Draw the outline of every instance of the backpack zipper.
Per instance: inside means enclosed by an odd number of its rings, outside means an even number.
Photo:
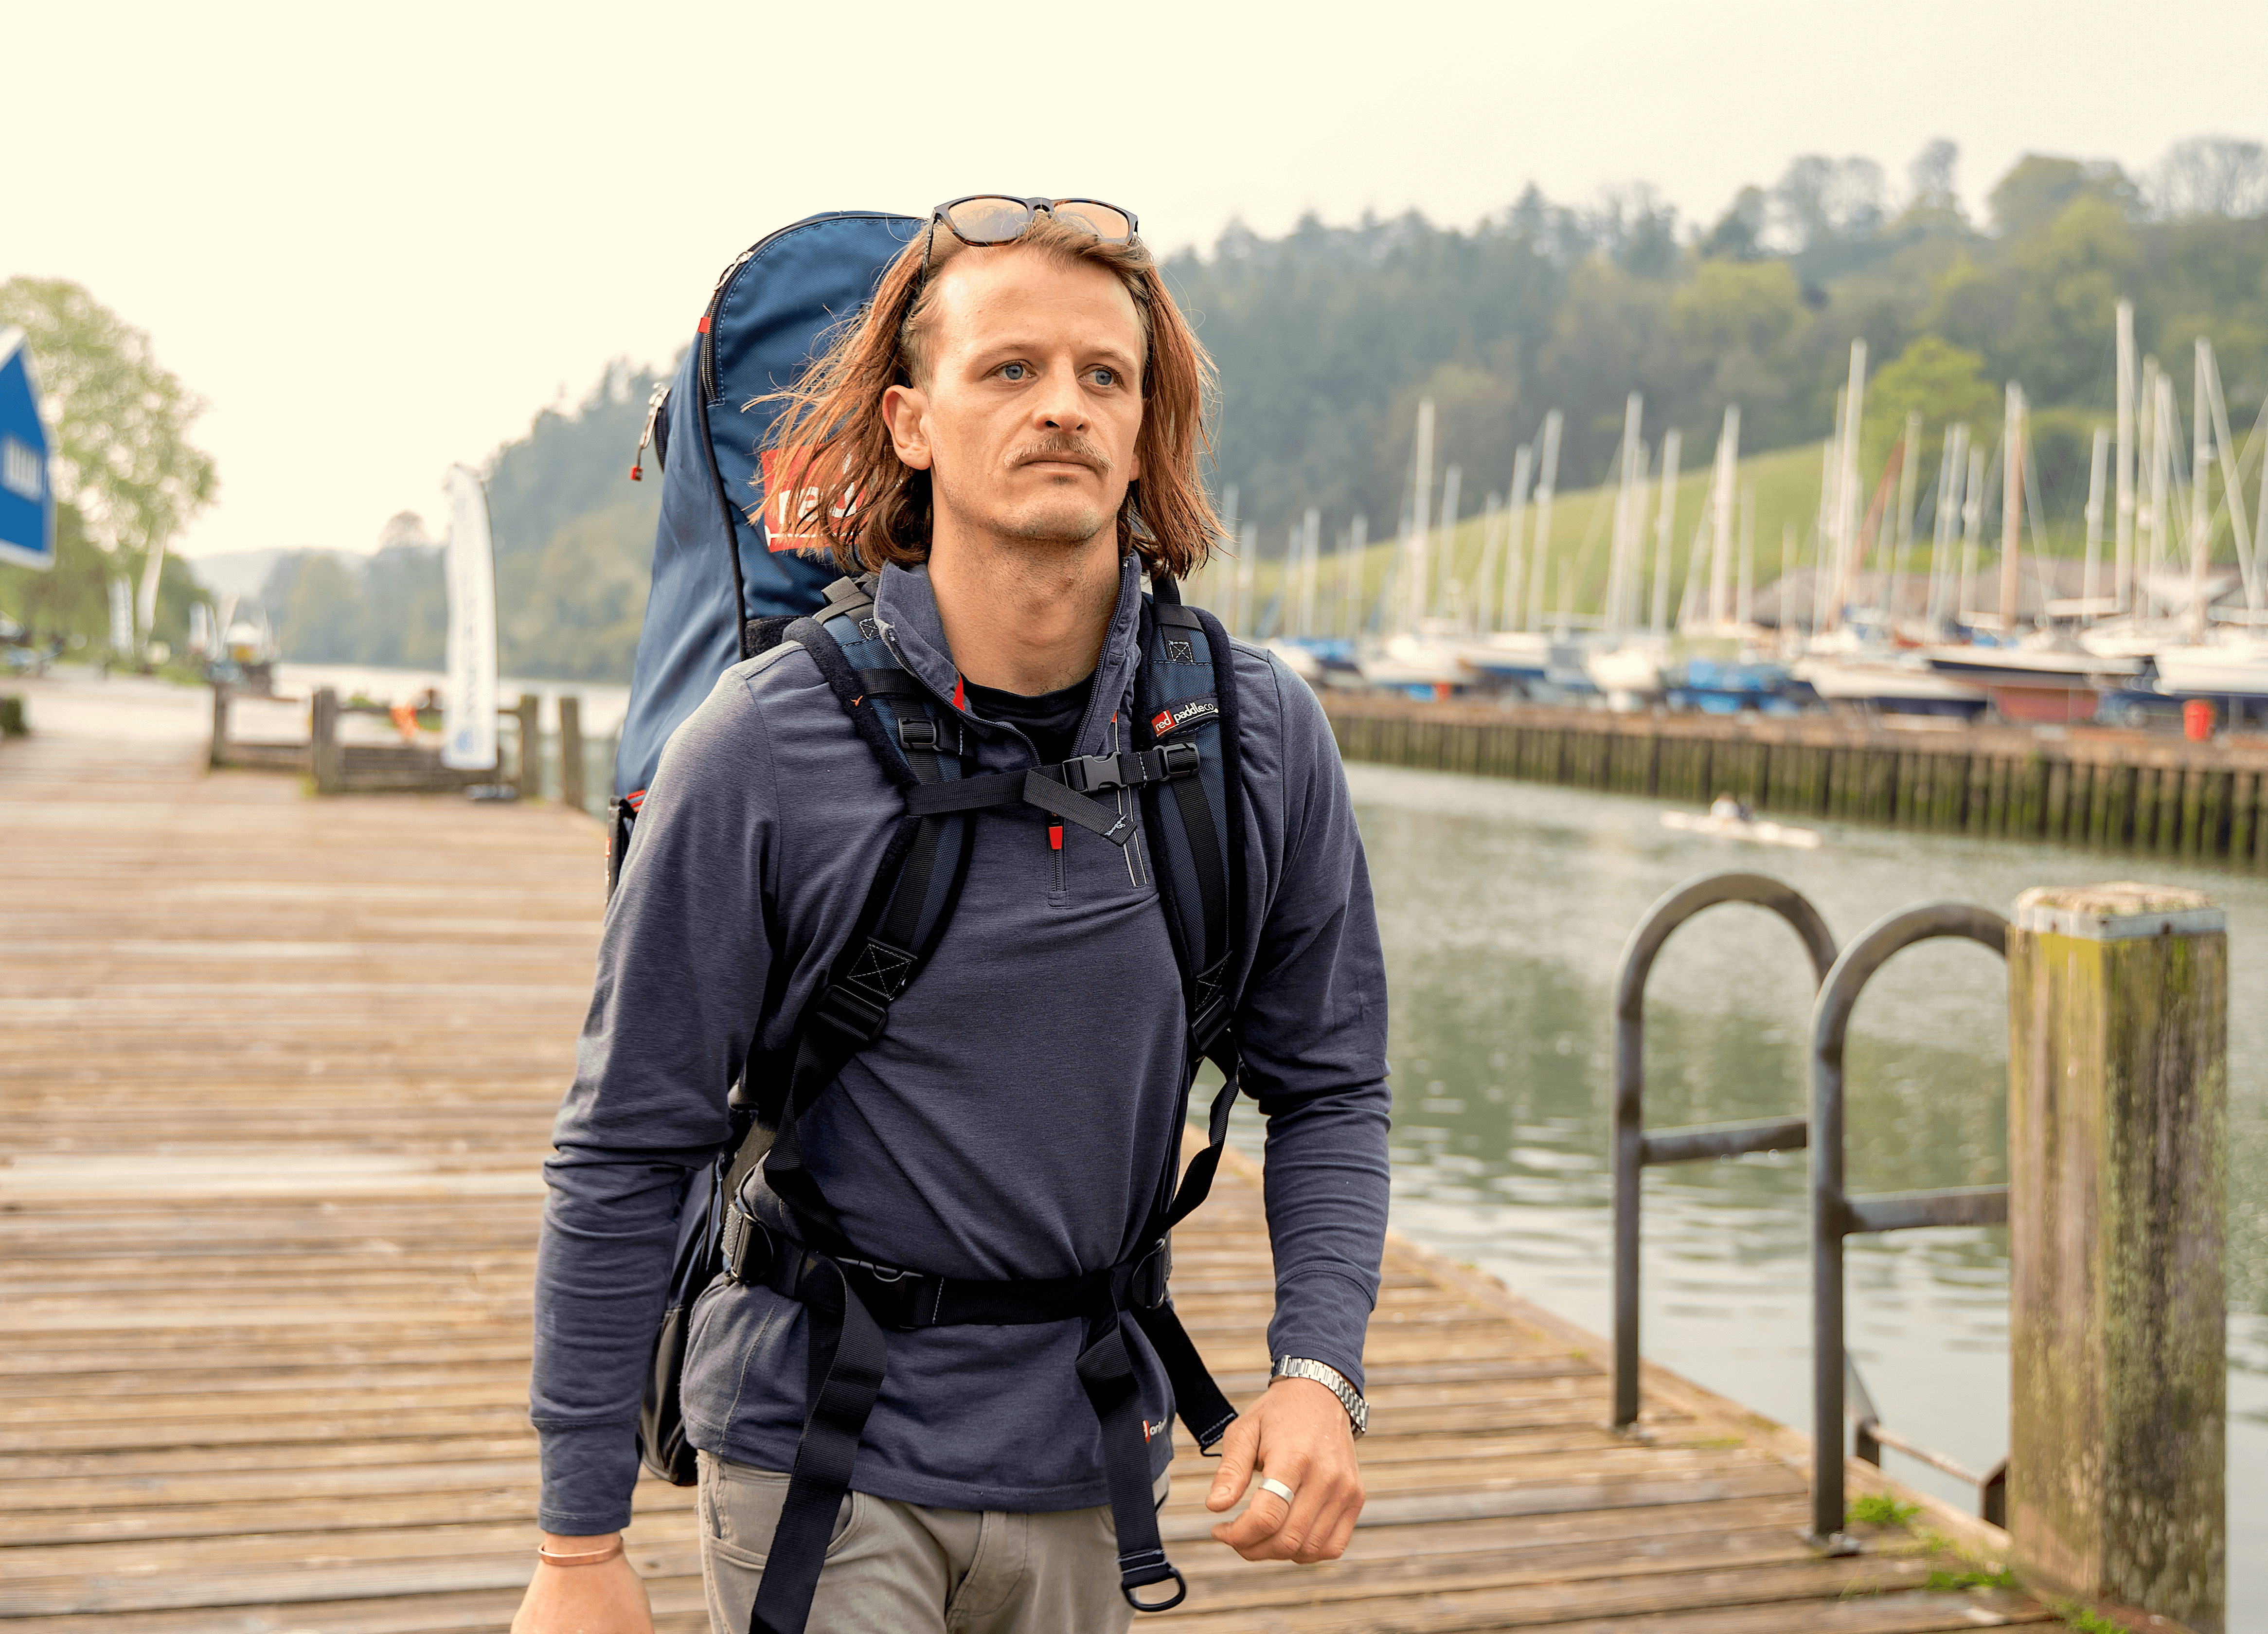
[[[664,380],[657,383],[650,397],[648,409],[630,474],[630,481],[642,481],[643,457],[653,439],[657,420],[668,397],[671,387],[670,382]]]

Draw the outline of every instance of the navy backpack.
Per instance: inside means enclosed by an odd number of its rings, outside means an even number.
[[[825,557],[770,546],[758,450],[771,425],[767,409],[743,405],[792,384],[833,329],[866,305],[889,264],[924,225],[914,217],[873,211],[840,211],[811,217],[764,236],[730,263],[720,276],[676,378],[652,402],[647,430],[664,483],[651,585],[615,766],[609,871],[610,886],[631,822],[670,734],[705,699],[721,672],[751,654],[750,621],[805,615],[817,609],[840,570]]]

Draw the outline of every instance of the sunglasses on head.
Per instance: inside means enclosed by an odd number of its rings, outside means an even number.
[[[981,247],[1012,243],[1027,232],[1039,215],[1045,214],[1059,223],[1092,232],[1102,243],[1124,243],[1136,237],[1139,222],[1132,211],[1096,200],[977,195],[946,202],[933,208],[925,236],[921,284],[925,285],[936,226],[940,221],[964,244]]]

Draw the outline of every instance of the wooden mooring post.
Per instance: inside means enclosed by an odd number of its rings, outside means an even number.
[[[2007,1520],[2018,1570],[2036,1590],[2138,1607],[2210,1634],[2225,1629],[2226,1291],[2228,951],[2224,914],[2199,893],[2133,884],[2031,890],[2020,900],[2007,948],[2011,1013],[2010,1203],[2012,1410]]]
[[[579,719],[579,699],[575,696],[563,694],[557,700],[560,762],[560,803],[573,810],[586,810],[585,751]]]
[[[338,735],[339,703],[335,689],[322,687],[313,694],[310,707],[310,766],[316,793],[331,794],[343,791],[343,758]]]
[[[518,723],[519,743],[513,784],[518,798],[525,800],[540,798],[542,791],[541,767],[542,760],[540,719],[540,697],[535,694],[523,693],[512,714]]]

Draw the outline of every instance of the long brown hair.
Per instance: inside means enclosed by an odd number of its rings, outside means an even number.
[[[796,530],[823,538],[847,573],[917,564],[928,559],[933,517],[930,474],[901,462],[881,411],[883,394],[892,384],[928,379],[927,352],[939,272],[954,255],[972,248],[941,229],[935,233],[924,283],[924,239],[917,239],[889,267],[869,305],[839,328],[795,386],[746,405],[777,405],[768,442],[772,485],[802,489]],[[1135,448],[1144,475],[1130,487],[1116,518],[1120,553],[1137,552],[1149,573],[1184,578],[1204,565],[1223,528],[1202,482],[1200,466],[1211,449],[1210,418],[1218,398],[1215,365],[1182,315],[1139,238],[1114,245],[1042,215],[1021,239],[987,254],[1038,253],[1064,263],[1086,261],[1108,269],[1132,298],[1145,339],[1144,414]]]

